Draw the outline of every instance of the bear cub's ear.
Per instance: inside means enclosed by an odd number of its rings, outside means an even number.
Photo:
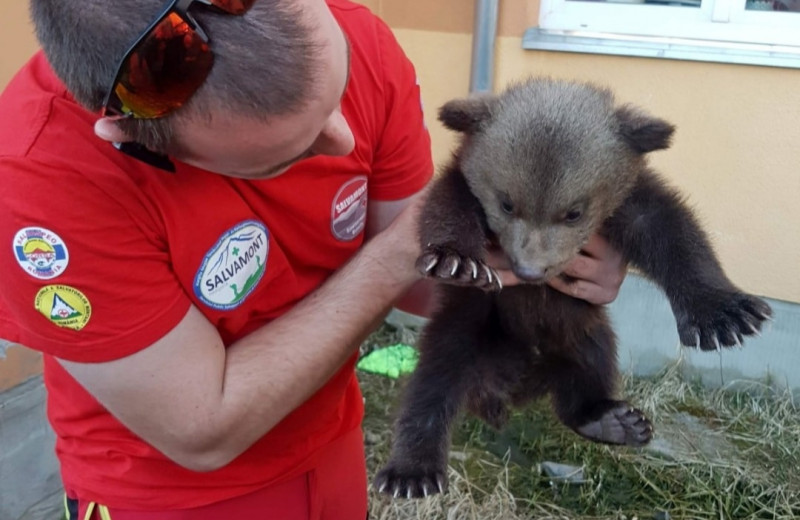
[[[481,95],[470,98],[453,100],[448,102],[439,109],[439,119],[444,125],[450,129],[468,134],[472,134],[480,130],[483,125],[491,118],[491,106],[494,98],[489,95]]]
[[[616,110],[616,116],[620,123],[620,130],[621,134],[628,144],[637,152],[644,153],[667,148],[671,145],[671,139],[676,127],[664,120],[650,116],[629,104]]]

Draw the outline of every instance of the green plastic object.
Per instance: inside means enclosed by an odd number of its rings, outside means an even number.
[[[359,370],[370,373],[382,375],[391,378],[396,379],[403,375],[413,372],[418,362],[418,353],[416,349],[411,346],[404,344],[397,344],[391,346],[376,350],[365,356],[358,362],[357,367]]]

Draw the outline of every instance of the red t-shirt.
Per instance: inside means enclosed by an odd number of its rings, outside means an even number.
[[[244,494],[306,471],[321,447],[359,426],[364,411],[351,360],[324,387],[231,464],[215,472],[197,473],[181,468],[127,430],[58,365],[53,357],[80,362],[102,362],[127,356],[152,344],[179,323],[192,303],[199,308],[229,344],[288,310],[348,260],[362,244],[367,200],[397,200],[420,191],[432,175],[430,140],[424,125],[415,72],[388,28],[365,8],[342,0],[329,0],[330,7],[351,41],[351,75],[341,108],[355,135],[355,150],[346,157],[319,157],[303,161],[278,178],[258,182],[227,178],[178,163],[174,174],[150,167],[116,151],[92,133],[97,116],[77,106],[39,53],[21,70],[0,98],[0,217],[0,267],[0,336],[44,352],[49,418],[55,430],[65,489],[81,498],[126,509],[161,509],[193,507]]]

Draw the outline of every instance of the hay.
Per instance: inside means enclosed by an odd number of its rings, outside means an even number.
[[[508,427],[499,433],[473,419],[464,419],[455,430],[450,462],[450,489],[446,495],[419,500],[392,500],[370,491],[370,518],[391,520],[430,519],[480,520],[553,519],[716,519],[764,519],[779,520],[800,518],[800,416],[791,394],[758,382],[739,382],[714,391],[684,377],[680,362],[652,378],[624,377],[622,393],[649,415],[657,431],[652,444],[642,449],[611,447],[585,441],[557,421],[545,400],[513,415]],[[388,457],[394,408],[403,382],[359,373],[366,401],[365,431],[368,469],[371,478]],[[385,325],[365,342],[361,352],[400,342],[414,344],[417,331]],[[583,483],[554,480],[540,469],[545,460],[582,468]]]

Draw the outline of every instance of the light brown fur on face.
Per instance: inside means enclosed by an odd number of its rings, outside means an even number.
[[[470,102],[461,101],[445,106],[442,112],[446,125],[449,117],[473,122],[480,131],[472,134],[463,148],[461,166],[464,177],[485,211],[488,225],[504,252],[509,256],[517,276],[530,281],[543,282],[559,274],[631,189],[642,166],[642,159],[627,146],[624,135],[617,131],[621,125],[610,92],[583,85],[540,80],[514,85],[500,98],[480,98]]]

